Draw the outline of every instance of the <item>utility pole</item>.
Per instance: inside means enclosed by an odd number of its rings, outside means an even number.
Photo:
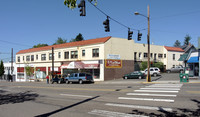
[[[11,79],[10,79],[12,83],[13,79],[13,47],[11,50]]]
[[[54,75],[54,47],[52,47],[52,79]]]
[[[149,5],[147,6],[148,12],[148,17],[147,15],[148,23],[148,33],[147,37],[148,49],[148,69],[147,78],[147,82],[151,82],[150,71],[150,15],[149,11],[150,13],[149,9]]]

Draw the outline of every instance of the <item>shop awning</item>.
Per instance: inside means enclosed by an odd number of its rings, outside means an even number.
[[[196,57],[192,57],[186,62],[189,63],[198,63],[199,61],[199,57],[197,55]]]
[[[99,68],[99,64],[84,64],[84,68],[87,69],[95,69]]]
[[[181,55],[179,59],[177,60],[180,61],[185,61],[188,56],[187,52],[186,54]]]
[[[89,63],[85,64],[82,62],[70,62],[69,64],[65,64],[61,65],[61,69],[95,69],[99,68],[99,64],[91,63],[87,64]]]

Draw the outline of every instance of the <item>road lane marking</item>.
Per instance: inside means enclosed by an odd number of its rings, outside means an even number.
[[[117,90],[115,89],[101,89],[87,88],[73,88],[59,87],[48,87],[34,86],[11,86],[11,87],[26,88],[31,88],[40,89],[44,89],[59,90],[71,90],[86,91],[102,91],[113,92]],[[120,92],[129,92],[132,90],[130,89],[121,89]]]
[[[101,110],[95,109],[90,112],[87,112],[90,114],[97,115],[105,117],[148,117],[150,116],[137,115],[133,114],[129,114],[118,112],[111,111]]]
[[[136,98],[122,97],[118,97],[118,99],[122,99],[133,100],[146,101],[154,101],[167,102],[174,102],[174,100],[168,99],[161,99],[147,98]]]
[[[170,93],[178,93],[180,91],[173,91],[161,90],[134,90],[134,92],[163,92],[167,93],[165,92]]]
[[[146,96],[161,96],[172,97],[176,97],[176,95],[172,95],[164,94],[155,94],[141,93],[127,93],[127,95],[133,95]]]
[[[122,107],[132,108],[139,109],[145,109],[152,110],[163,111],[167,111],[172,112],[172,108],[166,108],[160,107],[146,106],[133,105],[119,104],[109,103],[104,104],[108,106]]]
[[[81,97],[92,98],[93,96],[80,95],[76,95],[68,94],[61,94],[59,95],[66,96],[77,97]]]
[[[165,90],[181,90],[177,88],[139,88],[142,89],[152,89]]]

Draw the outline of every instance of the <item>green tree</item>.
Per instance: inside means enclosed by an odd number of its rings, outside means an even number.
[[[174,47],[180,47],[181,46],[181,42],[178,40],[176,40],[174,44]]]
[[[67,7],[72,9],[77,7],[77,0],[64,0],[64,5],[67,6]],[[95,1],[95,5],[97,5],[97,0],[87,0],[90,2]]]
[[[71,40],[70,42],[80,41],[84,40],[84,39],[81,33],[79,33],[76,37],[76,38]]]
[[[139,70],[143,70],[142,71],[146,69],[147,67],[147,61],[143,61],[141,64],[141,69]]]
[[[4,70],[4,65],[2,60],[1,59],[0,70],[0,74],[1,78],[3,74],[4,76],[5,71]]]
[[[153,67],[158,67],[163,73],[164,69],[164,64],[161,62],[155,62],[157,63],[153,63]]]
[[[48,46],[48,44],[39,44],[41,43],[38,44],[33,46],[33,48],[44,47],[44,46]]]
[[[189,41],[191,40],[191,37],[188,35],[185,36],[184,45],[189,45]]]
[[[32,74],[33,76],[34,69],[28,65],[25,66],[26,74],[28,77],[29,80]]]
[[[58,37],[58,38],[54,44],[52,45],[62,44],[67,42],[67,40],[63,39],[60,37]]]

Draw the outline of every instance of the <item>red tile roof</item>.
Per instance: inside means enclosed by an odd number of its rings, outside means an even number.
[[[173,47],[163,46],[169,51],[173,51],[184,52],[184,50],[178,47]]]
[[[104,43],[110,39],[112,37],[110,36],[108,37],[106,37],[93,39],[80,41],[67,43],[55,45],[48,46],[36,48],[34,48],[23,50],[21,50],[15,54],[18,54],[27,53],[40,51],[51,50],[53,46],[55,48],[53,49],[60,48],[65,48],[77,46],[91,45],[92,44]]]

